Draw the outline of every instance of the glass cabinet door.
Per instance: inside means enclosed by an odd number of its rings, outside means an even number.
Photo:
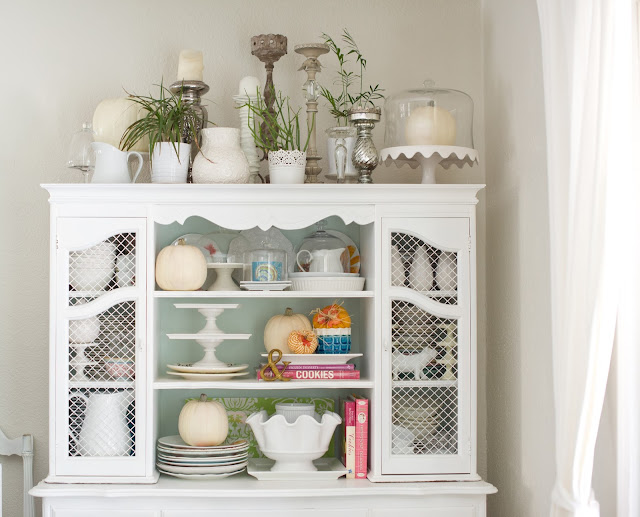
[[[471,467],[470,340],[470,234],[468,218],[384,218],[382,226],[382,392],[383,396],[382,421],[382,474],[469,474]]]
[[[55,305],[53,309],[56,345],[54,370],[55,392],[55,476],[135,477],[145,475],[144,450],[145,359],[146,309],[146,255],[145,218],[59,218],[57,226],[55,268]]]

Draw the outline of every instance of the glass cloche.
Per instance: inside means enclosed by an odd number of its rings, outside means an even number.
[[[438,145],[439,146],[455,146],[473,148],[472,124],[473,120],[473,102],[470,96],[459,90],[436,88],[433,81],[425,81],[423,88],[411,89],[389,97],[385,103],[385,147]]]
[[[323,219],[316,223],[316,231],[304,239],[297,251],[297,271],[306,272],[310,272],[310,265],[314,256],[322,256],[326,255],[330,258],[331,254],[328,252],[335,251],[338,259],[342,262],[343,271],[348,271],[349,263],[349,255],[346,244],[339,238],[332,235],[325,230],[327,221]]]

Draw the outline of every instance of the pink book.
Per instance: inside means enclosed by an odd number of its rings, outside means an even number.
[[[356,447],[355,408],[355,404],[353,400],[344,400],[344,429],[345,433],[344,452],[344,457],[343,461],[345,466],[348,470],[346,477],[348,479],[355,479]]]
[[[366,479],[368,470],[368,439],[369,403],[368,399],[362,397],[357,395],[351,395],[349,398],[355,402],[355,439],[356,443],[355,458],[355,477],[358,479]]]
[[[302,364],[298,365],[291,364],[287,366],[287,370],[355,370],[355,364],[346,364],[330,365],[314,364],[306,365]],[[276,365],[279,370],[284,370],[284,364],[278,364]],[[265,363],[261,363],[261,367],[265,366]]]
[[[360,372],[355,370],[290,370],[288,369],[282,372],[282,377],[300,380],[355,380],[360,379]],[[269,369],[265,371],[265,378],[272,378],[275,374]],[[259,380],[263,378],[259,370],[256,376]]]

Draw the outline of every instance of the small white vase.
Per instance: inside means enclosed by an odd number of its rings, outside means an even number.
[[[306,156],[306,152],[295,150],[278,150],[269,152],[268,156],[270,180],[271,184],[303,184],[305,178]]]
[[[203,142],[200,151],[193,162],[192,175],[194,183],[248,183],[250,178],[249,164],[240,145],[240,129],[215,127],[202,129]]]
[[[345,172],[345,179],[347,183],[356,183],[359,176],[358,172],[354,166],[351,158],[357,136],[355,127],[347,126],[338,126],[327,129],[326,133],[328,137],[327,142],[327,151],[328,171],[326,178],[332,180],[337,179],[336,150],[336,146],[338,139],[346,149]]]
[[[152,183],[187,183],[187,178],[191,148],[191,144],[181,143],[161,142],[155,144],[151,160],[151,179]],[[179,154],[175,154],[177,149]]]

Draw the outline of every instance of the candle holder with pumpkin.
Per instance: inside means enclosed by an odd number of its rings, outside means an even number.
[[[478,164],[478,153],[473,147],[472,125],[473,121],[473,102],[470,96],[458,90],[436,88],[433,81],[425,81],[423,88],[413,89],[401,92],[388,98],[385,104],[385,147],[381,152],[381,159],[387,165],[394,163],[399,167],[407,163],[411,168],[421,167],[422,171],[422,184],[436,184],[435,172],[438,165],[447,169],[452,165],[459,167]]]
[[[314,331],[317,337],[318,345],[316,353],[321,354],[346,354],[350,352],[351,348],[351,317],[344,307],[336,302],[323,308],[316,309],[312,312],[313,316],[313,323]]]

